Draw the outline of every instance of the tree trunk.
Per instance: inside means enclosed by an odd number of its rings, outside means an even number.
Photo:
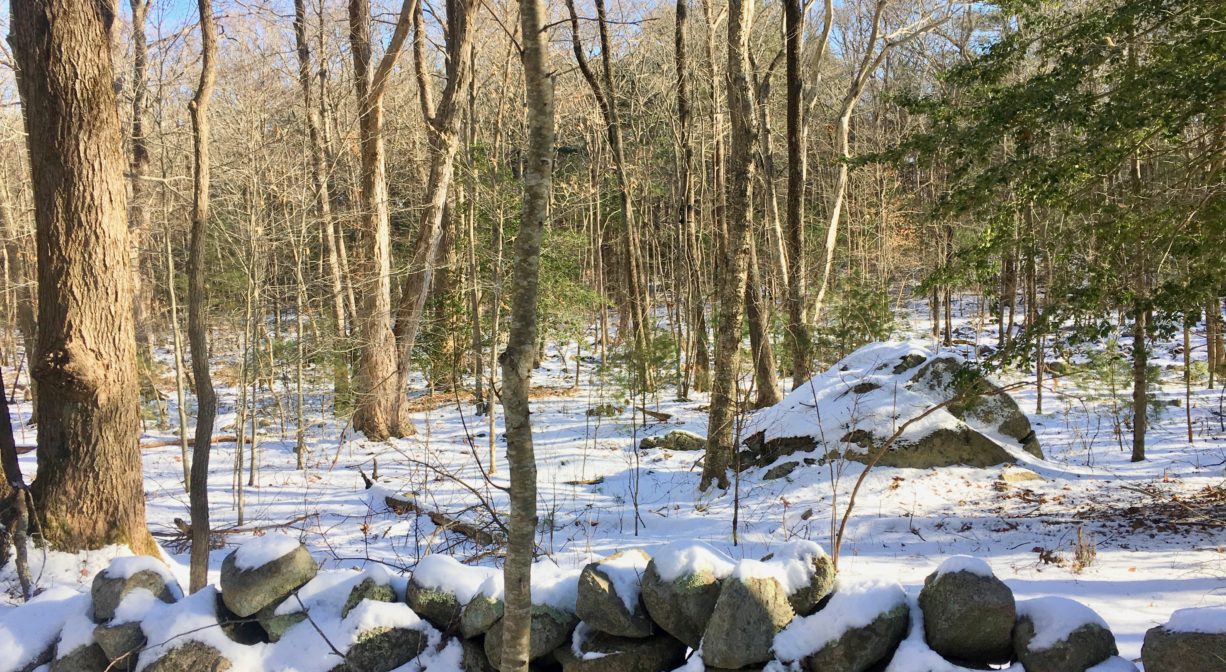
[[[349,0],[349,27],[359,119],[360,175],[357,280],[362,286],[354,321],[358,352],[356,406],[352,421],[353,427],[374,441],[400,435],[407,419],[398,417],[396,351],[391,312],[391,280],[390,221],[383,132],[383,96],[388,78],[406,37],[413,0],[405,0],[390,43],[376,69],[372,70],[370,0]]]
[[[736,361],[740,346],[745,290],[747,284],[749,191],[753,168],[755,137],[753,126],[753,106],[749,77],[748,46],[752,6],[744,0],[728,0],[728,41],[727,64],[728,106],[731,125],[731,137],[727,168],[727,233],[720,272],[723,280],[718,289],[719,321],[716,329],[715,352],[706,453],[700,487],[705,490],[713,484],[726,489],[729,483],[727,473],[734,451],[733,422],[736,411],[737,396]]]
[[[144,112],[147,96],[146,70],[147,64],[147,49],[145,26],[149,0],[130,0],[132,15],[132,32],[133,60],[132,65],[131,150],[130,173],[131,195],[128,220],[133,286],[133,305],[135,326],[139,346],[144,349],[144,355],[152,358],[153,340],[145,314],[146,293],[143,287],[140,262],[143,242],[150,229],[150,215],[148,207],[145,181],[150,161],[144,129]]]
[[[208,108],[215,81],[216,36],[211,0],[198,0],[201,35],[202,63],[198,89],[189,106],[193,130],[194,158],[194,181],[191,238],[188,270],[189,338],[198,405],[191,473],[190,497],[192,537],[190,572],[190,591],[195,592],[207,585],[209,535],[208,475],[211,439],[217,404],[209,370],[204,265],[209,208],[209,129]]]
[[[333,386],[336,397],[348,396],[349,374],[345,358],[338,356],[346,333],[345,300],[331,208],[325,152],[321,136],[320,110],[312,102],[312,90],[311,57],[306,31],[305,0],[295,0],[294,29],[298,61],[298,74],[305,110],[316,214],[321,228],[331,296],[331,307],[335,330],[333,361]]]
[[[11,39],[18,68],[34,194],[38,266],[38,356],[30,368],[40,387],[41,402],[37,409],[39,470],[32,489],[43,535],[53,548],[68,552],[126,543],[138,554],[155,554],[158,550],[145,524],[144,489],[139,448],[140,412],[123,155],[110,38],[115,12],[103,5],[62,0],[27,0],[11,4]]]
[[[1133,439],[1131,461],[1136,462],[1145,460],[1145,449],[1147,426],[1147,409],[1148,405],[1147,388],[1147,375],[1148,357],[1146,340],[1148,311],[1138,306],[1134,311],[1132,358],[1133,362],[1133,391],[1132,395],[1133,415]]]
[[[510,466],[511,512],[507,558],[504,567],[505,587],[505,624],[501,668],[505,672],[528,672],[531,612],[531,568],[536,527],[536,468],[532,437],[529,401],[531,367],[537,334],[537,302],[541,239],[550,202],[554,135],[553,94],[543,22],[544,12],[541,0],[520,0],[520,16],[527,106],[528,139],[521,224],[515,243],[516,251],[512,285],[512,320],[506,349],[500,358],[503,375],[503,393],[508,461]]]
[[[430,100],[429,87],[421,57],[416,60],[423,115],[427,123],[430,163],[426,205],[419,225],[413,254],[402,286],[394,330],[397,353],[397,376],[395,388],[395,417],[402,418],[401,433],[411,433],[411,425],[403,405],[412,362],[412,350],[420,330],[425,306],[433,281],[435,263],[443,233],[443,218],[448,206],[448,196],[454,175],[454,159],[459,143],[459,127],[462,119],[461,104],[470,74],[472,0],[447,0],[447,83],[436,109]],[[420,50],[425,39],[420,3],[417,3],[414,22],[415,49]]]
[[[754,408],[764,408],[775,405],[781,401],[777,374],[775,369],[773,351],[769,338],[769,308],[762,290],[763,279],[757,256],[756,245],[750,233],[749,254],[749,269],[745,296],[747,320],[749,325],[752,355],[754,362],[756,397],[754,403]]]

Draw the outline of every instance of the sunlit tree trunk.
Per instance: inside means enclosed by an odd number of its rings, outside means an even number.
[[[158,550],[146,527],[141,459],[138,442],[140,430],[139,396],[123,154],[110,40],[116,6],[61,0],[25,0],[11,3],[11,42],[18,69],[34,197],[38,264],[38,356],[30,366],[41,396],[37,411],[39,469],[32,489],[43,537],[56,549],[70,552],[124,543],[138,553],[155,554]]]

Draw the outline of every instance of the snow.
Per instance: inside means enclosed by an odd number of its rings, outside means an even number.
[[[1137,666],[1127,659],[1117,656],[1113,656],[1089,669],[1085,672],[1137,672]]]
[[[1045,650],[1064,640],[1077,629],[1088,624],[1096,624],[1108,630],[1110,626],[1092,609],[1074,600],[1057,596],[1047,596],[1017,602],[1018,619],[1029,618],[1034,627],[1034,636],[1028,645],[1031,650]]]
[[[637,549],[631,549],[604,559],[599,564],[600,569],[609,580],[615,593],[621,598],[628,612],[634,613],[638,605],[641,589],[641,578],[650,560],[648,556]]]
[[[735,562],[727,555],[701,540],[682,540],[654,549],[652,556],[659,574],[664,581],[673,581],[680,577],[708,571],[720,580],[728,576],[735,570]]]
[[[467,604],[480,590],[482,586],[491,576],[500,571],[494,568],[464,565],[451,556],[438,554],[433,554],[421,559],[413,570],[412,579],[417,585],[424,588],[440,590],[454,595],[461,605]]]
[[[29,602],[0,616],[0,648],[5,654],[0,661],[0,672],[13,672],[24,668],[55,643],[62,627],[68,621],[88,607],[88,597],[66,587],[54,587],[35,597]]]
[[[531,569],[532,601],[534,605],[546,605],[571,614],[575,613],[578,589],[578,579],[582,568],[562,568],[547,559],[533,564]],[[497,571],[490,574],[473,595],[480,594],[495,600],[503,599],[505,586],[502,571]]]
[[[340,614],[353,589],[365,580],[370,579],[379,585],[387,585],[390,579],[386,570],[381,565],[371,565],[361,571],[328,571],[320,572],[297,591],[297,599],[288,599],[280,604],[274,611],[274,615],[286,615],[302,611],[303,605],[309,610]]]
[[[815,570],[814,561],[819,558],[825,556],[825,551],[816,543],[803,540],[796,540],[780,546],[769,560],[763,561],[744,559],[735,564],[731,576],[738,578],[773,578],[779,583],[788,596],[810,585]]]
[[[834,594],[824,608],[811,616],[797,617],[782,631],[775,636],[774,650],[778,658],[784,661],[797,661],[819,650],[844,635],[848,630],[866,626],[874,621],[877,617],[906,602],[907,596],[901,585],[896,582],[880,581],[847,582],[841,579],[837,583]]]
[[[956,555],[948,558],[939,565],[936,571],[938,577],[948,574],[959,572],[966,572],[983,577],[995,577],[991,567],[987,562],[977,557],[966,555]]]
[[[118,605],[110,622],[115,625],[141,621],[152,610],[156,603],[161,601],[153,593],[144,588],[137,588],[124,595]]]
[[[301,545],[298,540],[282,534],[269,533],[244,542],[235,553],[235,567],[241,571],[247,571],[258,568],[282,558],[295,550]]]
[[[1226,634],[1226,605],[1217,607],[1185,608],[1177,610],[1172,614],[1168,623],[1164,626],[1167,630],[1175,632],[1215,634]]]
[[[584,661],[593,660],[605,657],[610,654],[594,651],[583,651],[583,645],[593,630],[587,623],[580,621],[572,634],[571,643],[571,653],[577,658]]]
[[[56,658],[67,655],[76,649],[94,643],[93,632],[95,625],[91,616],[90,601],[83,595],[79,598],[74,598],[69,600],[74,605],[70,614],[63,624],[56,647]]]

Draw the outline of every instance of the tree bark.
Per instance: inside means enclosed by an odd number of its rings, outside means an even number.
[[[356,406],[352,421],[353,427],[374,441],[402,435],[407,419],[398,417],[396,351],[391,308],[391,268],[389,199],[386,177],[383,125],[383,98],[388,78],[408,33],[413,0],[404,0],[391,41],[377,67],[372,71],[370,0],[349,0],[349,27],[359,119],[360,185],[357,268],[355,274],[360,286],[358,305],[354,321],[358,352]]]
[[[781,401],[777,374],[774,364],[773,349],[770,342],[769,309],[762,289],[763,281],[762,272],[759,265],[755,241],[750,233],[749,254],[749,267],[745,298],[747,319],[749,326],[752,356],[754,364],[756,395],[753,406],[760,409],[775,405]]]
[[[420,330],[425,306],[434,278],[435,262],[443,235],[443,220],[454,175],[454,158],[458,148],[463,96],[470,76],[471,30],[473,0],[447,0],[447,82],[437,107],[432,103],[421,55],[416,59],[421,105],[427,127],[430,161],[426,206],[421,218],[407,275],[403,281],[394,330],[397,352],[397,374],[395,394],[395,417],[403,418],[402,433],[409,433],[411,429],[404,405],[406,388],[412,365],[412,350]],[[414,13],[414,43],[416,51],[422,51],[425,37],[420,2]]]
[[[1145,460],[1148,398],[1147,382],[1148,352],[1146,340],[1147,332],[1148,313],[1143,307],[1137,307],[1134,312],[1132,356],[1133,364],[1133,388],[1132,395],[1133,417],[1133,436],[1131,461],[1136,462]]]
[[[198,408],[191,472],[190,497],[192,535],[190,570],[190,592],[196,592],[207,584],[209,549],[209,531],[208,474],[212,432],[217,408],[217,399],[212,384],[208,360],[207,323],[204,270],[209,210],[209,187],[210,181],[208,109],[215,81],[216,35],[211,0],[198,0],[201,38],[201,72],[195,96],[188,105],[193,129],[194,161],[193,210],[188,271],[189,337]]]
[[[515,241],[516,255],[512,283],[512,317],[507,346],[500,358],[503,376],[503,399],[511,490],[511,516],[507,558],[504,567],[505,593],[504,637],[501,668],[504,672],[528,672],[531,612],[531,568],[536,527],[536,471],[529,404],[531,366],[537,337],[537,303],[541,239],[550,202],[554,135],[553,90],[549,72],[547,43],[543,25],[544,11],[542,0],[520,0],[520,13],[527,106],[528,144],[524,175],[524,192],[521,225]]]
[[[137,553],[154,555],[158,549],[146,527],[139,444],[140,414],[123,155],[110,41],[115,5],[67,0],[27,0],[11,4],[11,29],[26,127],[35,207],[38,266],[38,356],[31,367],[42,397],[37,409],[39,469],[32,491],[43,534],[53,548],[69,552],[126,543]]]
[[[719,321],[716,329],[715,352],[706,453],[700,487],[705,490],[713,484],[726,489],[729,483],[727,473],[734,452],[733,423],[736,411],[737,393],[736,373],[747,279],[749,190],[753,169],[755,134],[753,126],[753,104],[749,76],[748,42],[752,15],[752,5],[744,0],[728,0],[728,17],[727,88],[731,135],[727,168],[727,233],[720,272],[723,279],[718,291]]]
[[[145,181],[150,162],[144,127],[144,110],[147,98],[146,70],[147,66],[147,49],[145,26],[149,0],[130,0],[132,23],[133,60],[132,65],[131,149],[132,153],[130,164],[131,199],[129,203],[128,217],[133,285],[133,305],[135,326],[139,345],[145,350],[145,355],[152,358],[153,340],[145,314],[146,293],[143,287],[140,261],[144,238],[149,233],[151,220],[148,207]]]

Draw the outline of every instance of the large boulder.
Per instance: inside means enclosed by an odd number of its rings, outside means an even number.
[[[1016,606],[1012,591],[994,575],[985,561],[965,556],[954,556],[943,562],[936,571],[926,578],[918,599],[923,615],[925,638],[930,647],[945,658],[961,663],[977,666],[1008,662],[1013,654],[1012,633],[1016,618]]]
[[[578,623],[578,619],[574,615],[548,605],[533,605],[531,612],[530,639],[530,660],[535,660],[543,657],[569,641]],[[491,665],[496,669],[501,669],[504,620],[499,620],[485,633],[484,650]]]
[[[571,646],[562,646],[554,652],[564,672],[659,672],[675,669],[685,660],[686,645],[665,634],[643,638],[633,638],[619,637],[592,630],[585,631],[582,623],[576,632]]]
[[[387,672],[406,664],[418,656],[425,650],[428,643],[428,635],[419,629],[402,627],[380,627],[361,632],[346,653],[346,663],[333,669],[333,672]]]
[[[444,631],[454,630],[461,626],[462,609],[500,572],[490,568],[465,565],[449,555],[433,554],[421,559],[415,567],[406,591],[406,601],[413,610]]]
[[[1195,672],[1226,669],[1226,607],[1192,608],[1176,610],[1167,624],[1150,629],[1145,635],[1141,655],[1146,672]]]
[[[472,638],[485,634],[501,619],[504,611],[504,602],[500,599],[491,597],[480,591],[476,596],[465,605],[461,613],[460,630],[463,637]]]
[[[247,542],[231,553],[223,561],[220,578],[220,585],[225,606],[239,617],[253,616],[263,608],[283,600],[314,577],[318,568],[305,546],[295,540],[279,535],[266,535]]]
[[[115,669],[109,667],[110,662],[100,647],[95,643],[90,643],[73,648],[69,651],[60,654],[53,660],[50,666],[50,672],[108,672]]]
[[[821,603],[832,593],[835,584],[836,572],[832,559],[819,544],[805,540],[795,540],[784,544],[762,560],[775,567],[775,576],[783,578],[791,607],[797,615],[806,616],[816,611]]]
[[[1023,452],[1042,459],[1042,453],[1029,421],[1013,399],[972,367],[953,354],[937,354],[916,343],[874,343],[860,349],[790,393],[781,403],[753,414],[744,429],[746,451],[740,462],[749,467],[768,467],[784,456],[816,450],[820,459],[846,459],[863,462],[870,461],[902,424],[931,410],[923,421],[908,427],[879,458],[877,465],[922,468],[960,465],[982,467],[1018,461]]]
[[[100,624],[111,619],[120,603],[129,593],[141,589],[146,590],[162,602],[171,603],[183,596],[182,589],[163,563],[153,558],[144,556],[118,558],[94,577],[91,588],[94,621]]]
[[[663,630],[692,648],[697,649],[720,594],[720,582],[732,572],[734,564],[727,556],[701,542],[675,542],[655,551],[644,573],[641,584],[643,601],[652,620]]]
[[[706,444],[706,438],[693,432],[678,429],[673,430],[662,436],[645,437],[640,443],[640,449],[660,449],[670,451],[696,451],[705,450]]]
[[[111,669],[120,672],[135,669],[137,656],[147,640],[139,622],[128,622],[124,623],[107,623],[96,626],[93,633],[94,639],[112,665]]]
[[[598,562],[588,564],[579,575],[576,609],[577,616],[593,628],[604,633],[620,637],[649,637],[655,629],[641,598],[641,579],[651,559],[643,550],[631,549],[610,556]]]
[[[1105,621],[1091,609],[1073,600],[1052,596],[1018,602],[1018,620],[1012,633],[1016,658],[1028,670],[1039,672],[1084,672],[1118,654],[1115,640]]]
[[[870,582],[839,586],[825,607],[813,615],[797,619],[775,638],[775,655],[784,662],[798,662],[808,672],[865,672],[887,662],[907,635],[910,616],[905,592],[898,583]]]
[[[215,648],[207,644],[192,640],[187,640],[180,645],[162,652],[143,669],[147,672],[226,672],[232,668],[232,663]]]
[[[764,563],[745,559],[732,576],[722,582],[721,590],[702,639],[703,661],[714,666],[734,669],[771,660],[774,636],[789,624],[794,615],[785,590],[778,580],[771,575],[771,569]]]

